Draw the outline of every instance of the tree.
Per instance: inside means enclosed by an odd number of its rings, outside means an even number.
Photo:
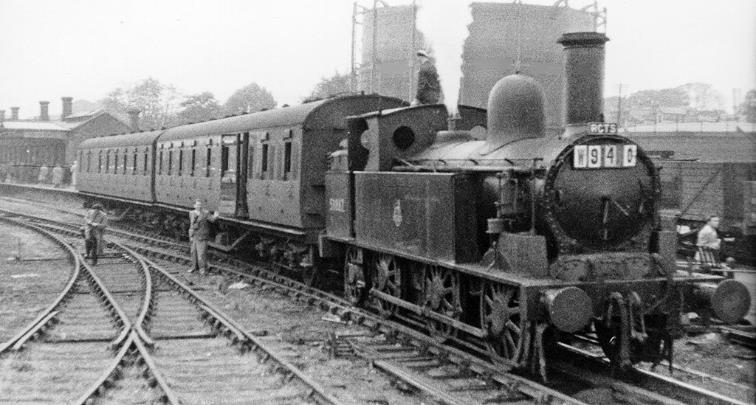
[[[218,118],[223,115],[222,108],[211,92],[203,92],[196,94],[187,96],[184,101],[179,104],[183,109],[178,114],[178,120],[179,124],[185,124]]]
[[[720,110],[724,104],[724,99],[721,93],[714,89],[711,84],[703,83],[687,83],[677,88],[687,93],[689,101],[688,106],[699,111],[704,110]]]
[[[756,88],[747,92],[743,102],[740,104],[738,114],[743,117],[746,122],[752,123],[756,123]]]
[[[629,108],[656,107],[687,107],[689,103],[688,93],[679,87],[677,88],[673,88],[654,90],[641,90],[630,95],[627,99],[627,103]]]
[[[224,109],[227,114],[232,114],[247,113],[267,109],[274,108],[277,104],[271,93],[266,88],[262,87],[255,83],[252,83],[234,92],[225,103]]]
[[[146,129],[172,126],[177,123],[176,111],[179,95],[173,86],[164,84],[153,78],[148,78],[128,88],[117,88],[110,92],[101,102],[106,111],[123,116],[129,108],[135,107],[140,110],[140,127]]]
[[[303,100],[303,102],[332,97],[339,94],[350,92],[350,75],[346,74],[340,74],[336,71],[332,77],[323,77],[316,85],[310,95]]]

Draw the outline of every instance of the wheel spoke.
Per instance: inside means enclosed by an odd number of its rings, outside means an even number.
[[[506,323],[507,328],[514,334],[519,336],[521,332],[520,328],[516,325],[510,320]]]
[[[510,332],[508,331],[507,330],[504,334],[504,336],[506,340],[507,346],[512,349],[511,350],[513,353],[516,349],[516,345],[512,336]]]

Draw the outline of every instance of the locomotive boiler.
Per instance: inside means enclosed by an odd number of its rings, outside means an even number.
[[[604,34],[592,32],[565,34],[560,40],[566,50],[566,126],[562,132],[545,128],[543,91],[533,79],[519,73],[500,79],[489,95],[488,111],[462,107],[452,120],[444,106],[422,106],[381,111],[348,118],[345,148],[331,156],[331,169],[326,175],[326,233],[320,239],[320,254],[327,257],[343,257],[345,293],[353,302],[372,306],[386,316],[409,316],[424,322],[429,332],[440,339],[452,339],[484,349],[493,360],[512,366],[543,366],[548,347],[564,333],[595,332],[604,351],[616,364],[626,366],[641,360],[656,362],[672,356],[672,341],[681,313],[712,308],[717,317],[729,323],[739,320],[747,311],[751,301],[745,286],[732,280],[679,273],[675,267],[675,218],[659,213],[660,185],[658,170],[638,145],[617,133],[616,125],[602,121]]]

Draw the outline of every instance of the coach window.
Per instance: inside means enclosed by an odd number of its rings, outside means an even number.
[[[225,145],[225,143],[222,138],[221,141],[221,161],[220,174],[222,179],[223,177],[229,169],[229,147]]]
[[[191,150],[191,161],[190,172],[190,176],[195,176],[196,156],[196,146],[193,146]],[[196,145],[196,140],[195,143]]]
[[[138,148],[135,147],[133,153],[133,160],[132,171],[132,175],[136,175],[137,173],[138,153]]]
[[[167,162],[168,164],[167,171],[167,175],[169,175],[169,177],[172,173],[173,159],[173,155],[172,144],[168,146],[168,158]]]
[[[110,158],[111,152],[110,150],[106,150],[105,156],[106,154],[105,169],[105,173],[109,173],[110,171]]]
[[[123,153],[123,158],[122,156],[123,163],[122,174],[126,174],[127,173],[128,159],[128,149],[126,148],[124,148]]]
[[[102,172],[102,150],[99,150],[98,153],[98,167],[97,172],[100,173]]]
[[[88,173],[91,172],[91,154],[92,154],[91,150],[89,151],[87,151],[87,157],[86,170]],[[82,165],[83,167],[83,163],[82,161]]]
[[[267,178],[268,167],[269,161],[269,146],[267,143],[263,143],[262,148],[262,153],[261,162],[262,166],[261,171],[262,178]]]
[[[158,174],[162,175],[163,171],[163,145],[161,145],[160,148],[158,162]]]
[[[284,143],[284,180],[288,180],[292,179],[291,167],[292,161],[292,142],[289,140]]]
[[[142,174],[145,175],[147,175],[148,171],[148,163],[149,151],[149,147],[146,147],[144,151],[143,162],[143,170]]]
[[[184,146],[182,142],[180,145],[179,143],[178,164],[177,172],[178,176],[181,176],[183,172],[184,160]]]
[[[211,166],[212,160],[212,140],[211,138],[208,142],[206,152],[206,164],[205,177],[209,177],[210,175]]]
[[[247,172],[248,170],[247,178],[248,180],[254,178],[255,169],[254,165],[255,161],[255,140],[251,135],[249,141],[248,161]]]

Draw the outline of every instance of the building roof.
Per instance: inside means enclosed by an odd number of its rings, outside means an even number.
[[[22,130],[45,131],[69,131],[70,128],[57,121],[4,121],[0,129],[13,130]]]
[[[96,109],[94,110],[82,113],[74,114],[69,115],[64,118],[63,121],[72,121],[81,122],[82,117],[88,119],[106,112],[102,109]]]
[[[33,120],[13,120],[0,123],[0,133],[4,130],[19,131],[46,131],[67,132],[81,126],[95,118],[108,113],[102,109],[97,109],[85,113],[81,113],[67,116],[62,120],[45,121]],[[116,118],[116,120],[121,121]]]

